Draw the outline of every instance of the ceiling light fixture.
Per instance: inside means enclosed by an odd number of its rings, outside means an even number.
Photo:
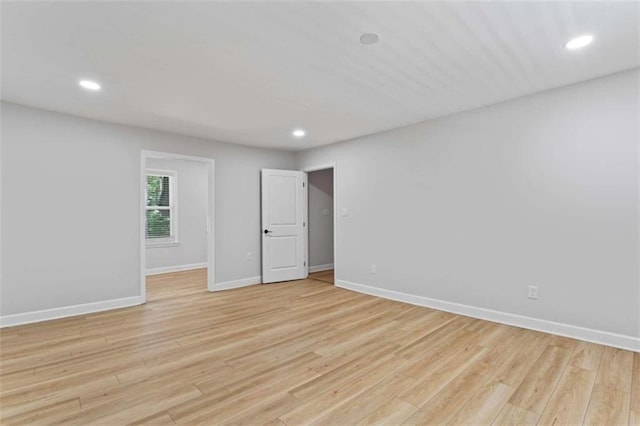
[[[377,43],[379,40],[379,35],[375,33],[365,33],[360,36],[360,40],[361,44],[367,45],[371,45]]]
[[[293,136],[298,137],[296,138],[301,138],[301,137],[305,136],[306,132],[302,129],[297,129],[292,132]]]
[[[594,39],[595,38],[591,35],[584,35],[574,38],[567,42],[564,46],[566,49],[573,50],[581,48],[586,46],[592,43]]]
[[[82,88],[93,91],[97,91],[101,90],[101,85],[98,83],[94,81],[88,80],[82,80],[78,82],[80,83],[79,84]]]

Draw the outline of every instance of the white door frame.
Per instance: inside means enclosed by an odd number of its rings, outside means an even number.
[[[333,171],[333,233],[334,269],[334,286],[337,281],[338,262],[337,239],[338,222],[337,195],[337,165],[335,161],[330,163],[325,163],[306,167],[302,169],[302,171],[308,173],[321,170],[332,169]],[[307,234],[307,266],[309,266],[310,261],[308,253],[309,235],[309,227],[308,225],[306,230]],[[308,197],[309,185],[307,185],[307,199],[306,203],[308,204]]]
[[[146,212],[146,202],[145,198],[146,186],[146,163],[148,158],[167,160],[186,160],[202,162],[208,165],[208,197],[207,230],[208,265],[207,286],[208,291],[214,291],[215,281],[215,182],[215,159],[206,157],[193,156],[174,153],[146,150],[141,150],[140,171],[140,198],[139,202],[140,206],[139,218],[140,228],[139,242],[140,246],[140,295],[143,303],[146,303],[146,234],[145,230]]]

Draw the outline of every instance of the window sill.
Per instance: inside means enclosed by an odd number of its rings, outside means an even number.
[[[160,241],[162,242],[147,241],[146,243],[146,247],[147,249],[152,248],[162,248],[177,247],[181,245],[182,244],[178,241]]]

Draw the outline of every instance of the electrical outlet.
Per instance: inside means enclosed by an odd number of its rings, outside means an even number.
[[[527,297],[531,299],[538,299],[538,286],[528,286],[528,295]]]
[[[251,262],[253,260],[252,253],[253,252],[247,252],[246,258],[248,262]]]
[[[372,274],[376,274],[377,272],[377,266],[374,264],[372,264],[371,267],[371,272]]]

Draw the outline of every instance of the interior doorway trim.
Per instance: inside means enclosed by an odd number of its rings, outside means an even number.
[[[337,164],[334,162],[330,162],[306,167],[302,169],[303,172],[308,173],[321,170],[332,169],[333,171],[333,242],[334,260],[333,264],[334,274],[334,286],[337,281],[338,273],[338,255],[337,244],[338,223],[337,184]],[[308,250],[309,240],[309,227],[307,227],[307,261],[308,265],[310,262]],[[307,191],[310,189],[307,186]],[[308,196],[307,198],[307,204],[308,202]]]
[[[147,158],[166,160],[185,160],[201,162],[208,164],[208,198],[207,221],[207,269],[207,289],[214,292],[215,284],[215,231],[214,227],[215,221],[215,158],[194,156],[165,152],[146,150],[142,149],[140,159],[139,217],[140,231],[139,235],[140,265],[140,296],[142,303],[146,303],[146,253],[145,216],[146,168]]]

